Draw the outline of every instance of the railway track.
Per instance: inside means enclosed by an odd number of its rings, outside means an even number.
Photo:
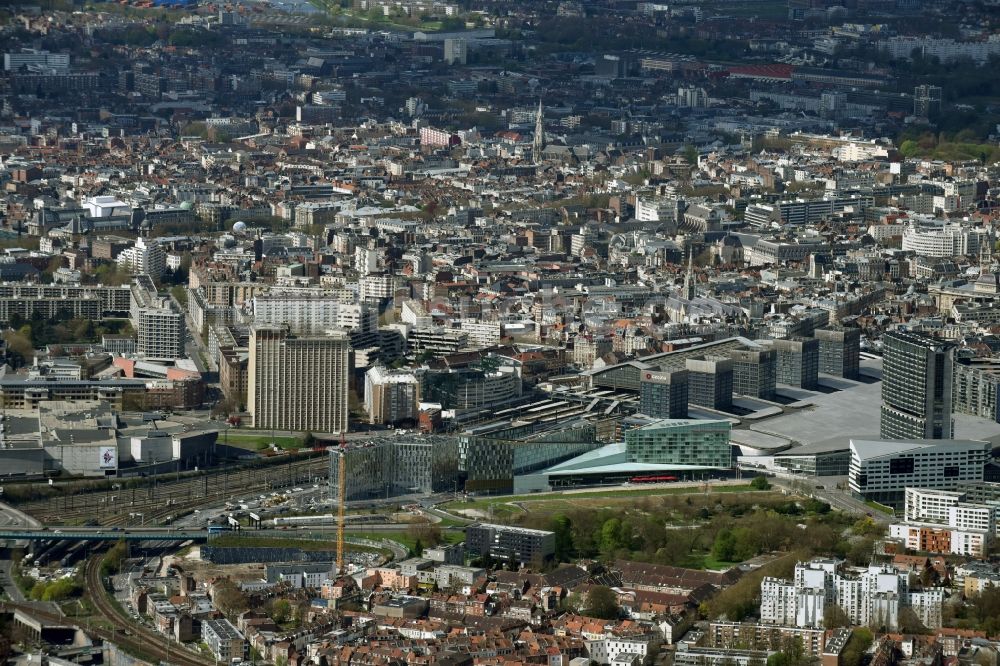
[[[114,625],[111,630],[100,627],[86,627],[87,633],[117,645],[137,655],[153,657],[165,663],[182,666],[210,666],[215,663],[212,659],[191,653],[186,648],[176,647],[172,648],[164,637],[148,629],[130,623],[108,599],[108,594],[100,575],[101,556],[95,556],[88,561],[86,569],[86,582],[95,608],[101,616]],[[74,624],[70,619],[58,614],[36,608],[30,605],[11,602],[3,602],[0,607],[11,610],[20,610],[26,614],[56,625]]]
[[[123,632],[100,630],[111,636],[101,635],[101,637],[144,654],[150,654],[167,663],[185,666],[206,666],[215,662],[211,659],[190,653],[186,648],[178,646],[172,650],[168,639],[145,627],[132,623],[110,599],[101,574],[101,556],[96,556],[87,561],[85,579],[95,610],[117,628],[121,628]],[[127,634],[125,630],[131,631],[131,635]]]
[[[274,466],[223,471],[194,478],[158,481],[155,485],[141,488],[127,488],[51,498],[21,503],[18,508],[45,523],[67,523],[90,520],[105,526],[123,526],[130,522],[129,514],[142,514],[145,523],[158,523],[168,516],[179,514],[209,503],[283,487],[308,483],[310,479],[325,478],[329,464],[325,455]]]

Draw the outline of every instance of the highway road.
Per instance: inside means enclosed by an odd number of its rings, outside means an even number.
[[[788,479],[779,477],[769,479],[775,486],[802,495],[810,496],[816,499],[829,503],[833,509],[862,516],[868,515],[877,523],[887,524],[893,521],[893,516],[874,509],[851,495],[849,491],[838,489],[832,486],[834,482],[825,479],[821,480],[814,478],[800,478]]]

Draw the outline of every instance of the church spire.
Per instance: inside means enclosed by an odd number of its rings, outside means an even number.
[[[536,121],[533,142],[533,157],[536,162],[541,161],[541,153],[545,146],[543,118],[543,108],[541,99],[539,99],[538,109],[536,115]]]

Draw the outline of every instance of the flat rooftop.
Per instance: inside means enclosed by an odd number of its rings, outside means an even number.
[[[853,387],[829,393],[812,393],[798,402],[799,409],[787,410],[784,414],[749,424],[747,429],[788,440],[794,447],[824,443],[837,446],[837,439],[842,440],[845,449],[851,439],[877,439],[880,428],[881,382],[851,382]],[[954,438],[965,440],[985,440],[1000,445],[1000,423],[962,414],[954,414],[955,429]],[[872,376],[881,376],[881,359],[863,359],[862,373]],[[784,453],[795,453],[793,449]]]

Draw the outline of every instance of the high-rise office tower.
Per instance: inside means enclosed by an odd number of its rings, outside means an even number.
[[[696,359],[688,359],[685,364],[688,375],[688,403],[719,410],[726,410],[732,406],[733,388],[733,362],[729,359],[714,358]]]
[[[798,338],[796,339],[782,339],[774,340],[773,347],[777,356],[777,363],[776,376],[777,382],[805,389],[815,389],[818,382],[819,354],[819,342],[815,339]]]
[[[818,329],[814,331],[814,336],[819,342],[819,372],[845,378],[854,379],[859,376],[860,350],[860,329],[853,328],[836,330],[828,329]]]
[[[774,398],[776,383],[777,353],[772,349],[748,350],[736,350],[730,353],[730,357],[733,363],[733,390],[735,394],[742,395],[770,400]]]
[[[644,414],[657,418],[684,419],[688,414],[688,374],[686,370],[679,369],[672,371],[643,371],[640,376],[640,411]]]
[[[953,348],[950,343],[919,333],[905,331],[889,332],[883,336],[883,367],[880,433],[883,439],[951,439],[953,435],[952,403]]]
[[[260,429],[336,433],[346,432],[348,428],[349,337],[342,331],[333,331],[323,335],[293,337],[286,326],[257,326],[252,330],[249,348],[248,377],[248,406],[254,428]]]

